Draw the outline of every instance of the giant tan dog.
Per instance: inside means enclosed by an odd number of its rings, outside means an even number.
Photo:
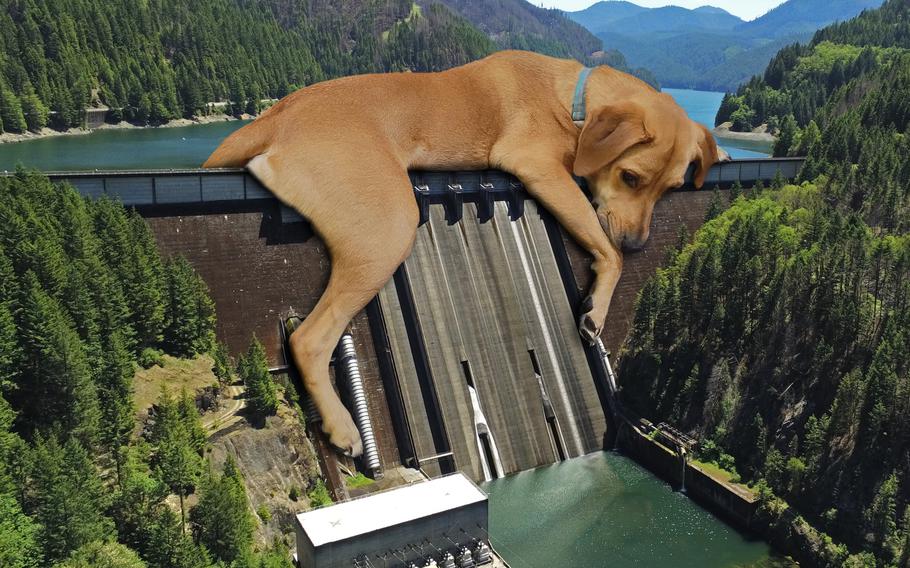
[[[358,430],[330,384],[328,369],[332,351],[352,317],[373,298],[411,251],[417,229],[418,210],[407,173],[409,169],[452,170],[495,168],[510,172],[523,182],[529,194],[552,213],[573,238],[593,256],[594,283],[580,320],[580,333],[590,341],[600,334],[622,266],[621,248],[639,249],[648,238],[653,206],[668,189],[681,185],[690,162],[696,164],[695,183],[699,188],[719,153],[707,129],[691,121],[671,97],[626,74],[602,65],[585,75],[579,62],[508,50],[467,65],[437,73],[400,73],[354,76],[316,84],[289,95],[259,117],[227,138],[203,165],[208,168],[244,166],[279,198],[309,219],[326,244],[333,264],[328,285],[317,305],[290,338],[292,353],[323,420],[323,429],[333,444],[353,456],[362,453]],[[573,180],[572,174],[586,178],[594,205]],[[585,104],[583,120],[573,120],[573,99]]]

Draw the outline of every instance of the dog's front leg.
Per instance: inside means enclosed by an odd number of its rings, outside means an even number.
[[[593,343],[603,329],[615,288],[621,274],[623,257],[604,232],[593,207],[569,173],[561,164],[554,164],[551,169],[517,175],[525,185],[528,192],[556,218],[578,244],[588,251],[593,257],[592,269],[595,275],[594,282],[582,307],[579,322],[579,332],[586,341]]]

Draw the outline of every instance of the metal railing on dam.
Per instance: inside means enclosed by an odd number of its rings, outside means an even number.
[[[169,210],[230,203],[239,204],[263,200],[273,200],[274,196],[244,169],[174,169],[165,170],[45,172],[52,180],[69,182],[82,194],[88,197],[109,196],[120,200],[123,204],[152,212],[156,209]],[[411,172],[410,176],[416,197],[421,206],[421,222],[428,220],[427,206],[440,203],[445,208],[447,221],[452,224],[462,218],[462,203],[474,203],[481,222],[492,218],[492,204],[497,201],[508,202],[510,219],[521,216],[526,195],[522,184],[514,177],[498,170],[451,172]],[[759,180],[769,181],[779,174],[787,179],[795,178],[805,158],[760,158],[734,160],[713,165],[706,179],[706,187],[728,187],[738,180],[745,187]],[[303,219],[294,211],[284,206],[281,217],[284,222],[298,222]],[[692,190],[692,171],[690,167],[684,186],[676,191]],[[7,172],[0,175],[13,175]]]
[[[582,343],[575,327],[587,265],[550,216],[538,208],[515,178],[501,172],[478,172],[413,172],[410,177],[424,218],[411,256],[352,327],[357,355],[362,367],[365,397],[384,469],[397,462],[419,467],[432,474],[461,470],[476,480],[499,476],[600,449],[610,428],[609,387],[600,352]],[[277,323],[290,307],[303,316],[316,303],[330,267],[319,240],[305,236],[300,216],[284,207],[250,175],[241,170],[152,170],[127,172],[49,172],[52,180],[69,182],[85,197],[110,196],[134,207],[147,219],[164,253],[185,255],[209,284],[218,313],[219,336],[236,352],[243,350],[254,332],[265,344],[273,364],[278,363]],[[659,230],[652,232],[651,253],[630,254],[611,309],[609,329],[622,337],[638,289],[682,221],[698,226],[711,191],[694,192],[690,185],[667,195],[655,213]],[[780,175],[793,179],[802,159],[760,159],[720,163],[709,172],[707,188],[740,182],[745,186]]]

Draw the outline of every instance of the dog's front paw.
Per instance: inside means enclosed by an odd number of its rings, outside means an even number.
[[[602,325],[600,328],[596,323],[590,313],[585,313],[580,316],[579,323],[579,332],[581,336],[588,344],[593,345],[602,332]]]
[[[349,412],[341,405],[327,416],[323,416],[322,427],[323,432],[328,436],[330,442],[343,453],[347,456],[352,457],[359,457],[362,453],[363,447],[359,431],[353,421]]]

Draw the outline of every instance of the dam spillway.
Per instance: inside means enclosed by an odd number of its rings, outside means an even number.
[[[611,434],[596,353],[582,344],[577,332],[575,312],[590,278],[590,261],[524,192],[517,180],[500,172],[419,174],[412,177],[424,220],[412,255],[367,310],[353,318],[351,330],[382,470],[402,463],[433,475],[462,469],[477,482],[603,448],[604,434]],[[112,196],[145,216],[164,255],[183,254],[209,285],[218,315],[218,336],[235,355],[244,352],[253,334],[263,341],[271,366],[284,364],[279,333],[281,318],[290,311],[306,316],[325,287],[330,265],[324,246],[300,216],[283,206],[251,176],[240,170],[152,170],[132,172],[65,172],[48,174],[53,180],[69,182],[87,197]],[[702,221],[712,192],[687,189],[671,192],[655,207],[651,240],[643,252],[626,255],[624,273],[615,293],[603,339],[608,349],[617,349],[628,329],[637,292],[674,242],[681,222],[693,231]],[[717,165],[709,172],[707,187],[773,178],[777,171],[792,179],[801,163],[799,159],[738,161]]]
[[[431,474],[445,473],[447,467],[465,472],[476,480],[487,480],[600,449],[607,425],[576,324],[556,263],[545,224],[534,202],[528,202],[523,216],[512,222],[505,203],[496,202],[491,220],[481,224],[474,205],[466,203],[463,221],[449,226],[442,206],[430,207],[428,222],[420,227],[413,251],[402,271],[380,292],[379,299],[417,462]],[[425,463],[421,458],[451,452],[454,465],[438,460]],[[408,313],[411,306],[402,306],[402,300],[412,303],[415,314]],[[424,353],[413,353],[415,342]],[[431,380],[434,392],[425,393]]]

